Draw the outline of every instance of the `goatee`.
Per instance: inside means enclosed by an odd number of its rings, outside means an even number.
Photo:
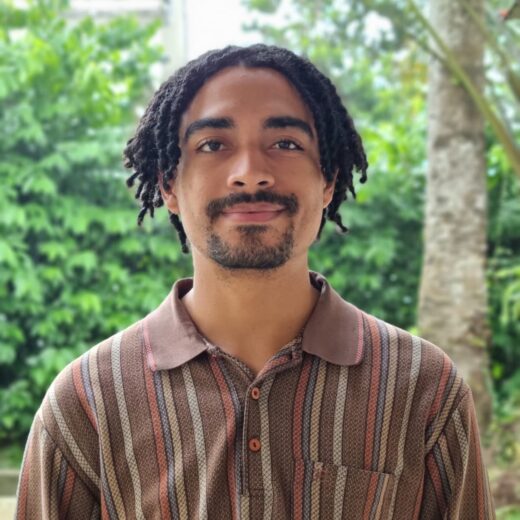
[[[282,235],[278,244],[269,247],[263,243],[261,235],[268,230],[268,226],[254,225],[242,225],[235,228],[241,235],[240,245],[232,246],[225,242],[214,232],[209,235],[207,243],[209,257],[226,269],[230,270],[243,269],[250,269],[265,270],[274,269],[286,263],[290,257],[294,246],[293,225]]]

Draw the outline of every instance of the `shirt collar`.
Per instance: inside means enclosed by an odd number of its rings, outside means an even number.
[[[303,330],[302,350],[317,356],[334,364],[348,366],[360,364],[363,357],[363,336],[362,313],[358,308],[346,301],[330,286],[324,276],[310,270],[309,275],[312,283],[320,292],[320,296],[310,317]],[[147,360],[151,370],[166,370],[178,367],[207,350],[210,345],[197,329],[181,300],[182,296],[192,288],[193,278],[185,278],[177,281],[164,301],[142,321]]]

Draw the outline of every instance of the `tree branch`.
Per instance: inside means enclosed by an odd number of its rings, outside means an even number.
[[[498,44],[495,36],[486,27],[481,18],[467,0],[459,0],[462,6],[472,19],[475,24],[490,46],[499,57],[500,60],[505,71],[505,75],[509,85],[517,101],[520,102],[520,78],[514,71],[511,66],[508,56]]]
[[[449,70],[465,89],[479,110],[489,123],[503,146],[512,168],[520,178],[520,152],[512,138],[504,125],[495,113],[491,105],[480,92],[478,87],[465,71],[454,53],[445,43],[439,34],[422,13],[413,0],[408,0],[408,4],[418,20],[431,36],[443,54]]]

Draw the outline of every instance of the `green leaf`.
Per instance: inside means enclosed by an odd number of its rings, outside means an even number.
[[[16,357],[16,347],[12,345],[0,342],[0,365],[11,365],[15,361]]]
[[[27,272],[25,271],[18,271],[14,277],[14,297],[17,299],[25,298],[30,301],[41,302],[43,297],[43,289],[40,282],[36,276],[36,272],[32,271]]]
[[[0,264],[5,264],[11,267],[15,267],[17,264],[17,257],[14,251],[8,243],[0,239]]]
[[[51,241],[42,243],[39,247],[40,251],[49,261],[53,262],[57,260],[61,260],[65,258],[69,255],[69,249],[66,244],[62,242]]]
[[[98,257],[94,252],[90,251],[86,251],[74,254],[69,257],[66,263],[68,269],[81,269],[88,273],[96,269],[98,265]]]
[[[82,291],[72,296],[70,303],[77,308],[82,312],[86,314],[100,314],[102,307],[101,300],[98,294],[96,293],[86,291]]]
[[[0,224],[10,228],[24,228],[27,222],[26,213],[24,208],[19,206],[8,204],[4,204],[2,210],[0,213]]]

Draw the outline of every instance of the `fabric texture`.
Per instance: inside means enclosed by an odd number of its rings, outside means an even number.
[[[435,345],[363,312],[340,297],[320,274],[310,272],[311,280],[321,295],[302,333],[278,351],[255,377],[247,365],[201,337],[180,299],[192,287],[192,279],[179,280],[163,303],[144,319],[95,346],[64,369],[50,387],[35,418],[26,447],[18,492],[16,519],[230,519],[235,520],[304,519],[453,519],[486,520],[495,518],[486,472],[482,462],[479,435],[471,392],[448,357]]]

